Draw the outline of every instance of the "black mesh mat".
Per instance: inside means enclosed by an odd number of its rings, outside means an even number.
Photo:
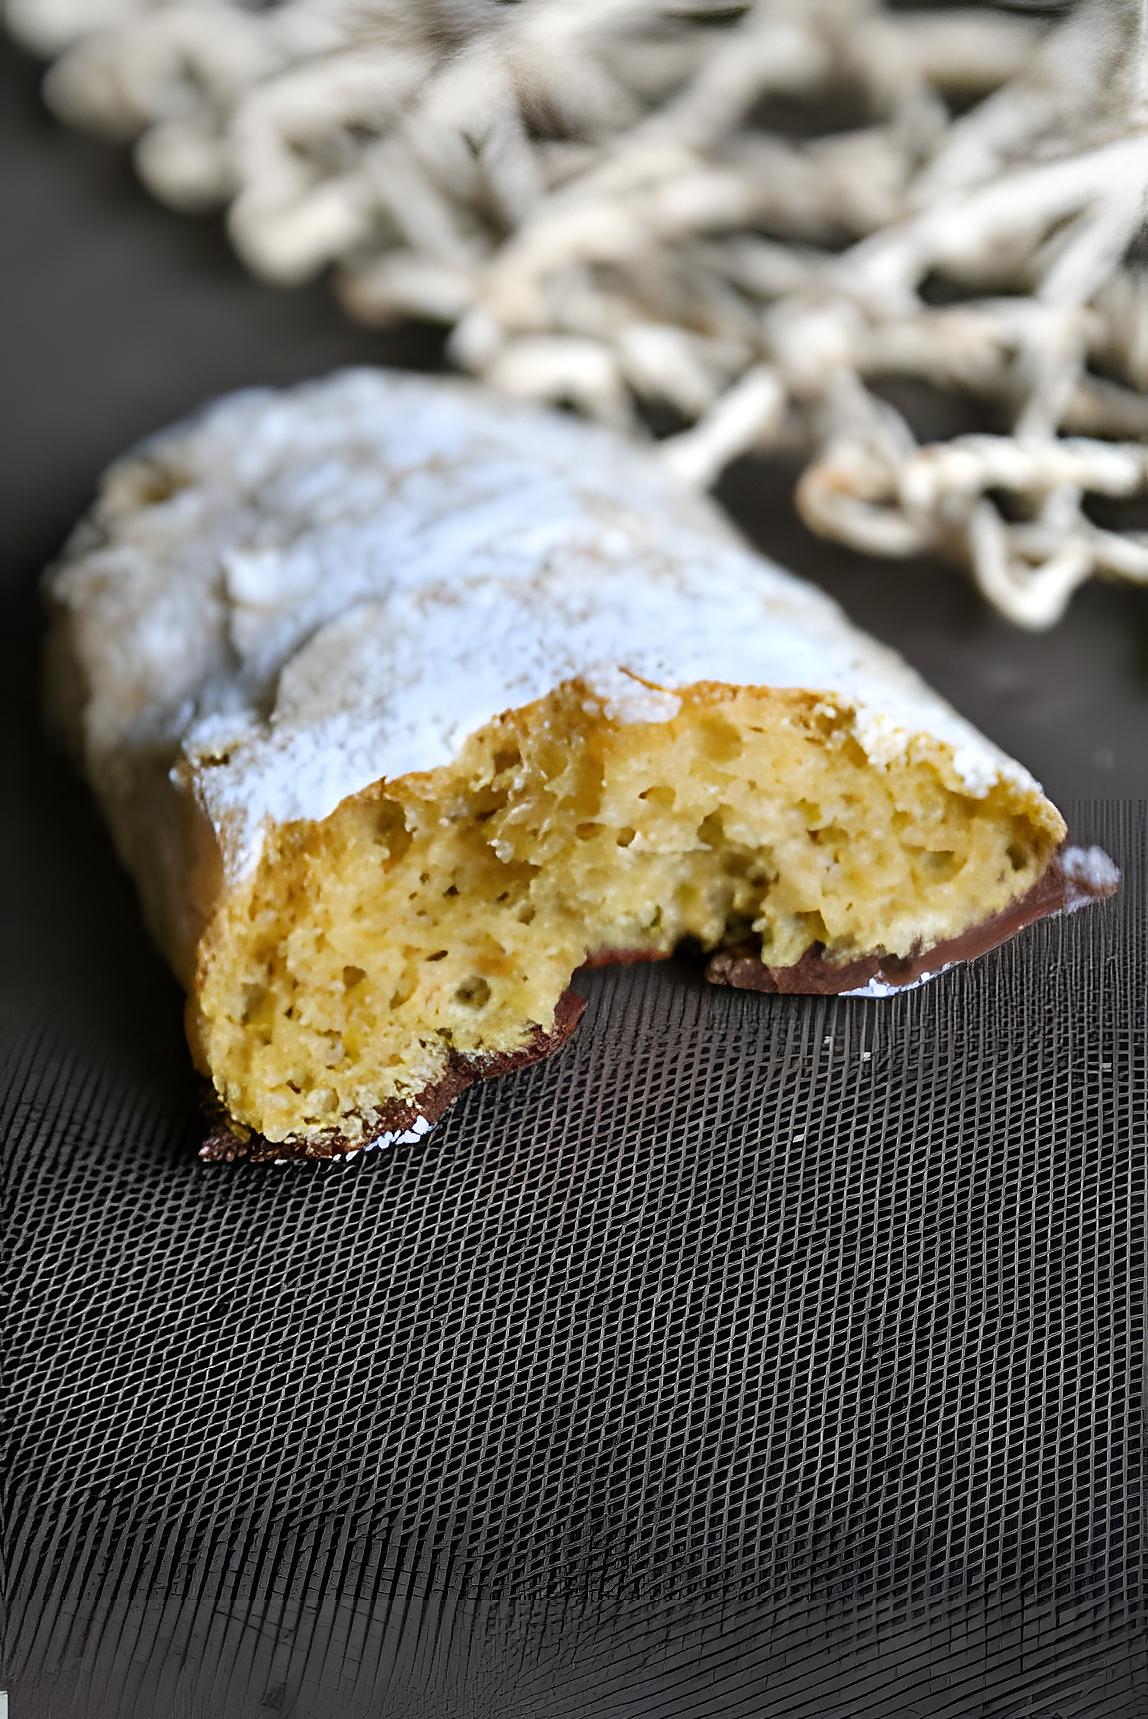
[[[1019,944],[892,1003],[766,998],[709,989],[686,967],[598,974],[579,981],[591,1004],[576,1043],[556,1061],[467,1095],[428,1144],[337,1166],[203,1168],[190,1156],[179,1083],[125,1081],[60,1025],[37,1030],[10,1068],[8,1193],[16,1249],[9,1381],[16,1397],[7,1558],[11,1715],[503,1719],[569,1715],[1122,1717],[1146,1712],[1143,1373],[1148,1066],[1145,810],[1111,805],[1083,820],[1127,869],[1120,902],[1031,932]]]

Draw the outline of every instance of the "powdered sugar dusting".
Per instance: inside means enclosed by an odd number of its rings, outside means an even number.
[[[1071,912],[1093,903],[1097,898],[1113,894],[1120,886],[1120,872],[1114,861],[1098,845],[1085,848],[1070,846],[1063,849],[1059,857],[1059,866],[1067,886],[1063,912]]]
[[[934,970],[921,974],[902,984],[891,983],[875,975],[862,986],[839,994],[843,996],[854,998],[887,998],[916,990],[950,969],[953,963],[942,963]]]
[[[610,665],[602,668],[588,670],[584,676],[587,685],[601,702],[603,711],[609,720],[619,722],[659,722],[672,719],[681,710],[681,700],[676,694],[649,685],[624,669]]]
[[[664,722],[678,711],[677,691],[699,681],[811,689],[855,710],[858,738],[877,767],[901,757],[916,735],[944,741],[964,789],[981,797],[1003,778],[1035,791],[1031,778],[940,700],[896,656],[854,631],[832,601],[749,550],[708,500],[682,487],[652,454],[599,429],[458,383],[361,370],[280,394],[250,392],[223,401],[114,468],[91,520],[78,532],[53,579],[54,597],[72,612],[72,644],[86,681],[84,736],[89,769],[121,823],[131,817],[124,760],[168,758],[182,788],[190,786],[219,836],[226,872],[234,880],[256,863],[266,827],[292,819],[320,819],[371,782],[449,763],[469,735],[496,716],[579,677],[614,722]]]

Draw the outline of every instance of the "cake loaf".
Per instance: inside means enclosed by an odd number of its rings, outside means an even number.
[[[155,937],[187,989],[191,1049],[215,1096],[208,1157],[327,1156],[422,1133],[469,1082],[544,1055],[572,1031],[581,1005],[568,982],[585,962],[662,957],[684,944],[708,954],[713,979],[754,988],[887,993],[1003,938],[1030,918],[1115,886],[1103,855],[1062,855],[1065,824],[1028,773],[970,727],[895,656],[851,627],[831,600],[750,550],[709,500],[682,487],[652,452],[569,418],[446,380],[356,370],[282,393],[248,392],[224,400],[115,465],[49,579],[51,708],[93,785]]]

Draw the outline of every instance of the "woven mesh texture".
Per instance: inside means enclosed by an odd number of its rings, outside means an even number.
[[[180,1085],[120,1080],[61,1029],[39,1031],[9,1072],[9,1206],[17,1242],[9,1378],[17,1401],[7,1517],[12,1715],[453,1719],[692,1714],[804,1719],[1131,1716],[1148,1711],[1144,1649],[1143,1370],[1148,1103],[1148,959],[1144,809],[1094,807],[1086,826],[1126,867],[1121,901],[1036,930],[1008,949],[892,1003],[759,997],[710,989],[684,967],[587,975],[588,1015],[575,1043],[555,1061],[468,1094],[427,1144],[338,1166],[200,1167],[189,1153]]]

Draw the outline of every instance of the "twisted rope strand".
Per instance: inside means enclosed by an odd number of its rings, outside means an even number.
[[[6,0],[7,28],[49,59],[48,99],[67,120],[133,142],[140,173],[155,194],[180,208],[226,207],[234,243],[254,272],[285,283],[331,268],[347,310],[367,323],[426,316],[449,326],[453,361],[500,388],[565,403],[640,436],[645,402],[668,404],[682,421],[662,455],[689,483],[708,485],[740,454],[784,450],[805,463],[796,501],[811,528],[875,555],[947,554],[967,564],[985,597],[1019,626],[1050,627],[1092,575],[1148,584],[1148,533],[1096,525],[1091,503],[1135,504],[1148,494],[1148,271],[1142,263],[1148,226],[1148,0],[1084,0],[1055,28],[1013,14],[891,11],[882,0],[755,0],[742,7],[635,0],[314,0]],[[924,446],[880,391],[891,376],[966,399],[992,431]],[[845,131],[822,122],[849,109],[857,116]]]

